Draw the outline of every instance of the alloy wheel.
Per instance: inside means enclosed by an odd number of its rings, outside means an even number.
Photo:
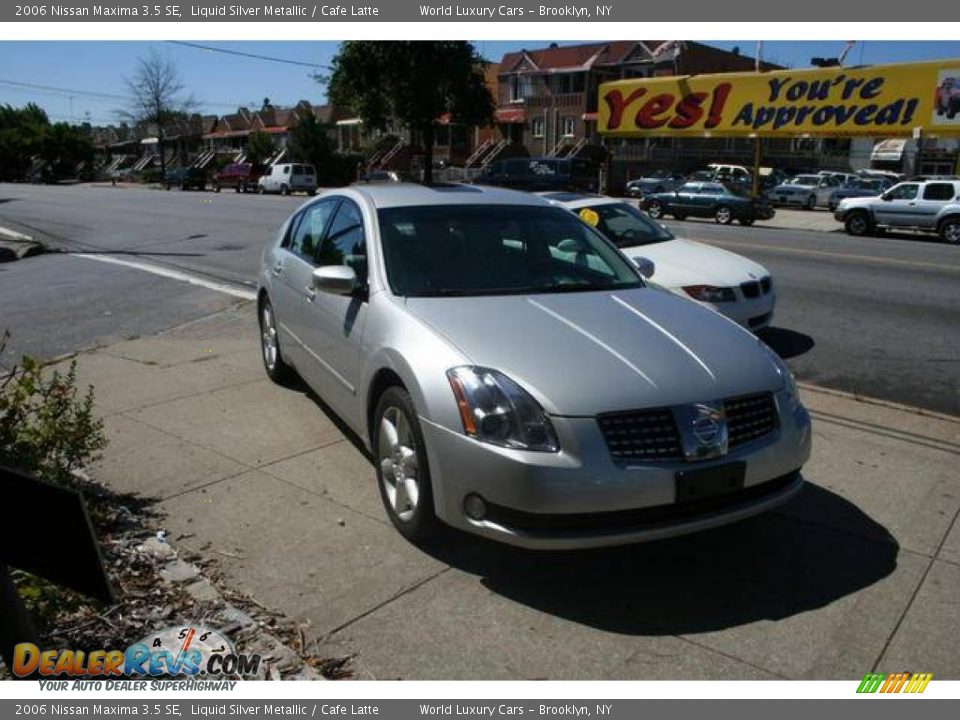
[[[960,243],[960,221],[954,220],[950,220],[943,225],[941,233],[943,240],[954,245]]]
[[[379,429],[378,459],[381,471],[384,490],[392,511],[398,519],[405,522],[410,520],[416,512],[420,497],[419,467],[414,436],[410,425],[401,409],[391,404],[383,413]]]
[[[276,368],[278,355],[278,350],[277,333],[271,305],[265,302],[261,310],[261,342],[264,361],[268,371],[272,371]]]

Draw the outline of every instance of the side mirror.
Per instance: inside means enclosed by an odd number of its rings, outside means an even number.
[[[892,201],[892,197],[886,193],[885,192],[882,196],[881,194],[881,200],[887,202],[888,202]]]
[[[312,274],[313,287],[323,292],[339,295],[350,295],[357,287],[357,277],[354,269],[345,265],[338,265],[334,266],[324,266],[316,268]]]
[[[647,279],[651,278],[654,274],[655,270],[655,265],[653,261],[643,257],[638,256],[630,258],[631,259],[643,277]]]

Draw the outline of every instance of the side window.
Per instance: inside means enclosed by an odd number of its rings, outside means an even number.
[[[903,184],[896,186],[888,193],[888,197],[894,200],[911,200],[916,198],[918,193],[918,185],[914,184]]]
[[[293,229],[288,249],[312,264],[325,229],[337,205],[337,199],[331,199],[318,202],[304,210],[296,223],[291,225]]]
[[[290,166],[288,165],[289,166],[284,166],[283,171],[284,175],[289,175],[290,173]]]
[[[346,265],[353,268],[361,282],[365,282],[367,270],[367,258],[362,214],[359,207],[352,201],[344,199],[333,219],[316,255],[318,265]]]
[[[923,193],[923,200],[952,200],[955,196],[953,183],[932,183],[925,186]]]

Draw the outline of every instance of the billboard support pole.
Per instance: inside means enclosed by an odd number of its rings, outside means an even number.
[[[758,196],[760,193],[761,182],[760,175],[760,169],[762,161],[762,138],[758,136],[754,138],[754,153],[753,168],[752,193],[754,197]]]

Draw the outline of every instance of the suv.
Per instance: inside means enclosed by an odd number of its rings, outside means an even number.
[[[599,186],[598,177],[598,166],[589,160],[573,158],[530,157],[532,158],[515,158],[497,161],[482,172],[475,180],[475,184],[499,186],[532,192],[543,191],[568,191],[597,192]]]
[[[225,166],[213,176],[213,188],[216,193],[223,188],[233,188],[238,192],[247,192],[255,189],[260,175],[260,170],[251,163],[234,163]]]
[[[278,193],[282,195],[288,195],[292,192],[301,191],[313,196],[317,190],[317,182],[316,171],[313,165],[293,163],[284,163],[271,166],[268,172],[262,175],[258,182],[257,187],[259,194],[272,193]]]
[[[202,169],[194,167],[179,167],[167,171],[165,175],[164,182],[165,187],[168,191],[173,187],[178,187],[182,190],[188,190],[192,188],[199,190],[205,190],[207,181],[206,174]]]
[[[960,180],[931,180],[899,183],[877,197],[843,199],[836,209],[835,218],[844,224],[846,231],[851,235],[860,236],[870,234],[883,229],[910,229],[924,232],[937,233],[945,242],[960,243]]]

